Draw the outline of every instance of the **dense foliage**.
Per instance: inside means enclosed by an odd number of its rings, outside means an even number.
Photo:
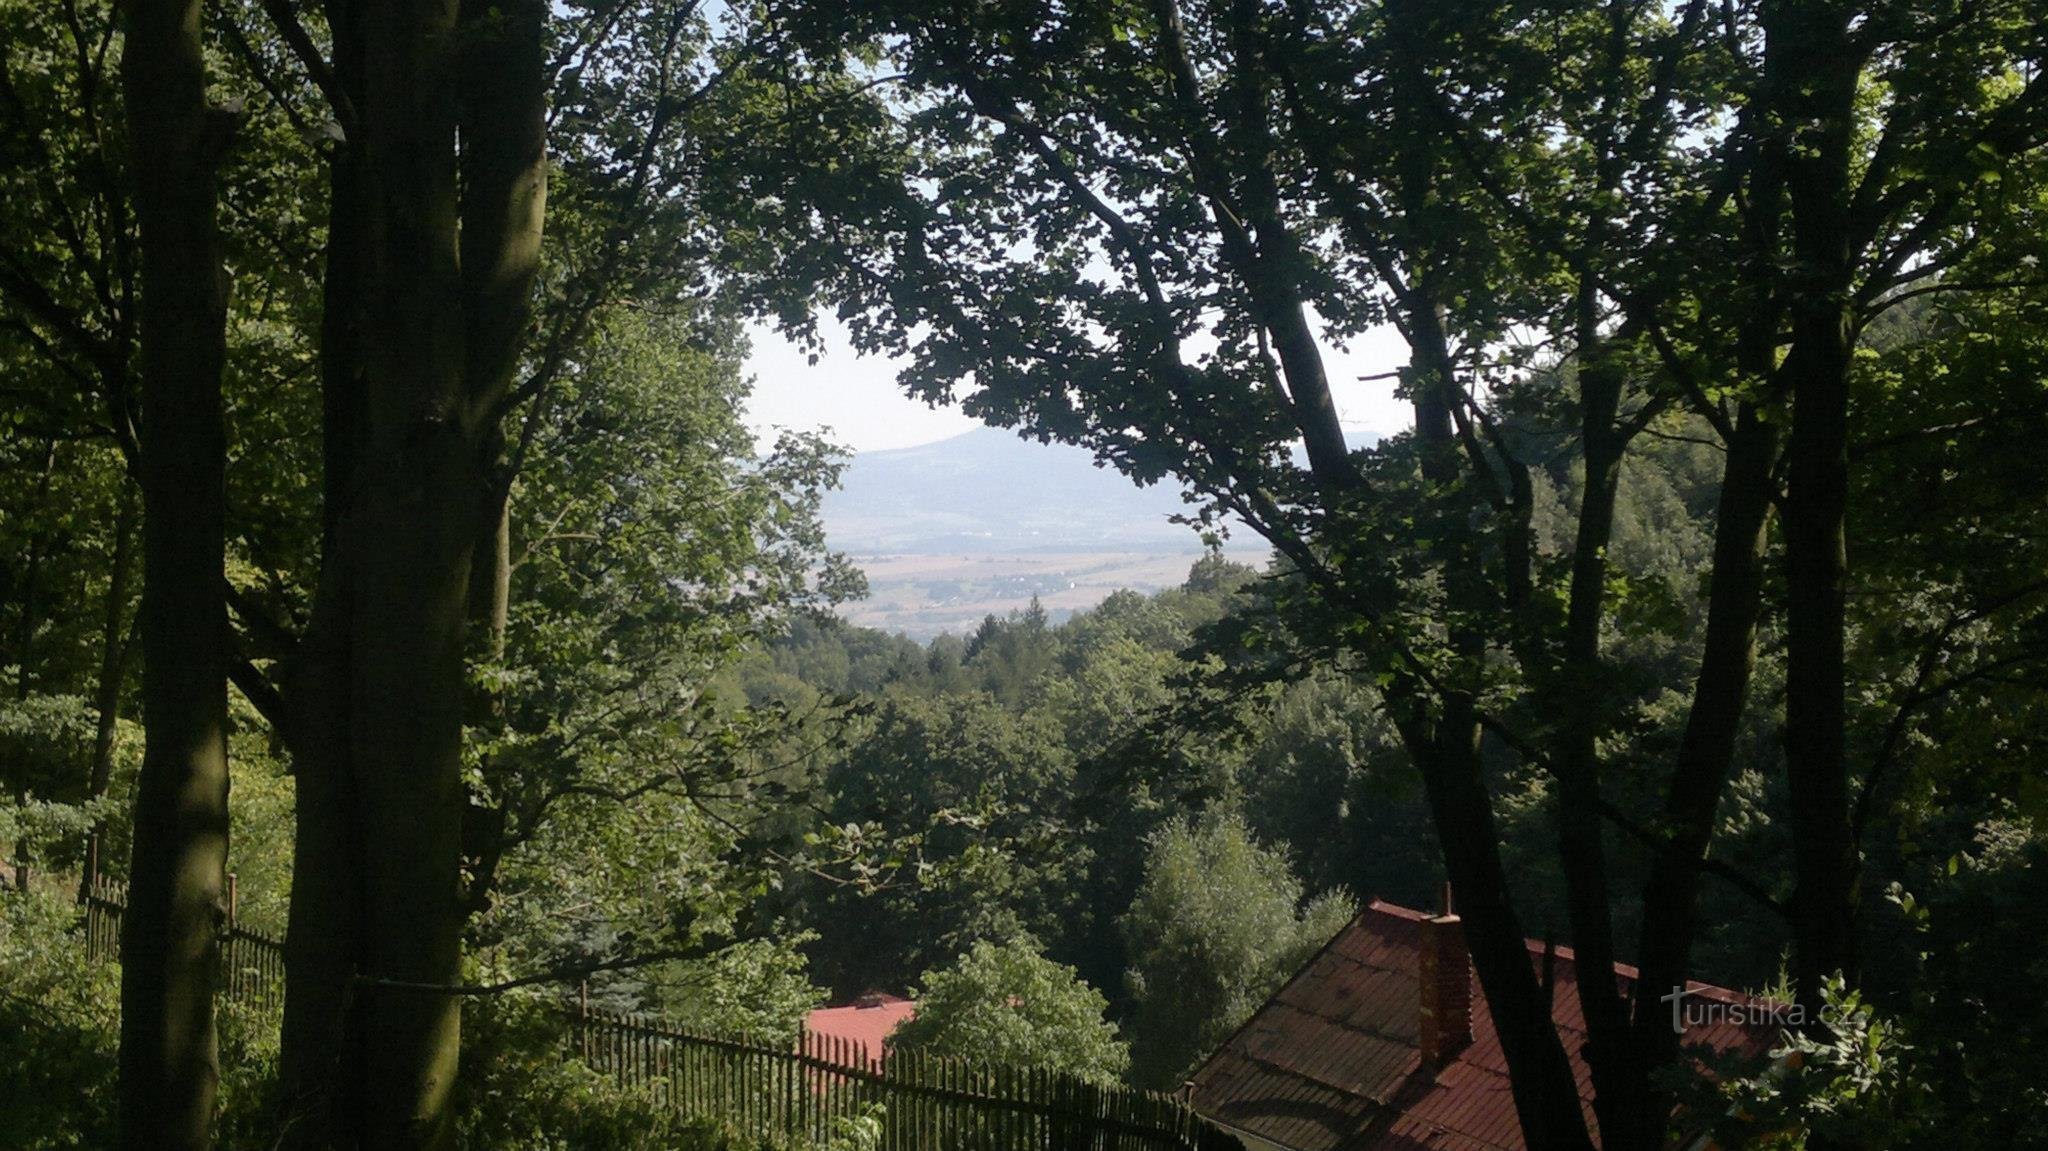
[[[1108,1003],[1100,993],[1079,980],[1073,969],[1045,959],[1027,938],[1003,945],[981,940],[949,966],[924,973],[918,984],[915,1016],[899,1025],[887,1038],[890,1052],[915,1050],[957,1059],[1068,1071],[1092,1081],[1118,1082],[1130,1064],[1130,1053],[1113,1026],[1102,1018]]]

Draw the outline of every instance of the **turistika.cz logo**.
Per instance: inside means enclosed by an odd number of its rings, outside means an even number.
[[[1682,1035],[1691,1028],[1730,1025],[1741,1027],[1771,1027],[1779,1029],[1799,1029],[1806,1023],[1804,1005],[1752,999],[1728,1000],[1701,998],[1705,988],[1675,988],[1672,992],[1660,998],[1670,1006],[1673,1032]]]

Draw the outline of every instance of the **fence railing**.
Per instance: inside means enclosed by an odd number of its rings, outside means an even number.
[[[879,1125],[878,1151],[1241,1151],[1240,1141],[1197,1115],[1182,1101],[1152,1092],[1092,1083],[1071,1074],[1038,1068],[978,1064],[911,1051],[894,1052],[877,1064],[858,1043],[808,1033],[795,1045],[703,1035],[644,1017],[620,1014],[572,1006],[573,1044],[585,1063],[623,1085],[644,1090],[684,1114],[714,1116],[747,1135],[778,1140],[820,1141],[866,1115]]]
[[[235,918],[236,899],[229,897],[227,917],[220,938],[220,976],[215,991],[228,1002],[249,1004],[267,1011],[281,1011],[284,991],[284,941],[240,925]],[[129,898],[126,883],[94,875],[85,884],[82,901],[85,908],[85,940],[88,957],[95,960],[119,960],[121,928]]]
[[[1072,1074],[1040,1068],[977,1064],[904,1050],[875,1061],[864,1047],[844,1039],[806,1033],[797,1044],[701,1034],[651,1018],[591,1008],[581,994],[566,1010],[568,1052],[621,1087],[643,1091],[680,1114],[713,1119],[745,1135],[772,1140],[823,1142],[859,1122],[878,1124],[878,1151],[1242,1151],[1240,1142],[1175,1098],[1146,1091],[1091,1083]],[[227,1000],[278,1009],[284,993],[284,943],[235,923],[231,912],[222,937],[220,994]],[[128,885],[93,875],[83,888],[86,951],[93,960],[118,960]]]

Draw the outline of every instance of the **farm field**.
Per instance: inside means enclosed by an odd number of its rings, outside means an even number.
[[[1054,622],[1092,606],[1120,588],[1148,593],[1180,584],[1202,552],[1192,546],[1185,553],[1129,552],[1071,552],[972,554],[902,554],[855,557],[855,561],[867,574],[871,591],[867,599],[840,607],[840,615],[851,623],[926,640],[943,632],[966,633],[986,616],[1024,609],[1035,595]],[[1261,563],[1264,555],[1253,548],[1233,548],[1226,553],[1240,562]]]

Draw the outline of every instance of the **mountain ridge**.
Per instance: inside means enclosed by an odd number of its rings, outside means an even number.
[[[843,474],[841,489],[827,494],[822,510],[828,545],[850,556],[868,575],[869,597],[839,609],[848,621],[926,640],[943,632],[969,632],[984,616],[1022,609],[1036,598],[1055,621],[1092,606],[1120,588],[1148,592],[1179,584],[1205,547],[1195,530],[1170,518],[1192,510],[1176,483],[1140,487],[1126,475],[1099,464],[1085,448],[1028,440],[1006,429],[985,427],[927,444],[859,453]],[[1238,529],[1227,542],[1226,553],[1246,563],[1263,563],[1266,545],[1246,529]],[[1377,442],[1371,433],[1348,433],[1358,446]]]
[[[841,488],[825,496],[822,512],[830,545],[853,556],[1050,551],[1123,551],[1156,554],[1199,551],[1201,544],[1193,529],[1170,518],[1193,510],[1178,485],[1167,481],[1144,488],[1120,472],[1100,464],[1086,448],[1023,438],[1005,428],[984,427],[923,445],[858,453],[843,475]],[[1377,434],[1347,431],[1356,448],[1378,442]]]

